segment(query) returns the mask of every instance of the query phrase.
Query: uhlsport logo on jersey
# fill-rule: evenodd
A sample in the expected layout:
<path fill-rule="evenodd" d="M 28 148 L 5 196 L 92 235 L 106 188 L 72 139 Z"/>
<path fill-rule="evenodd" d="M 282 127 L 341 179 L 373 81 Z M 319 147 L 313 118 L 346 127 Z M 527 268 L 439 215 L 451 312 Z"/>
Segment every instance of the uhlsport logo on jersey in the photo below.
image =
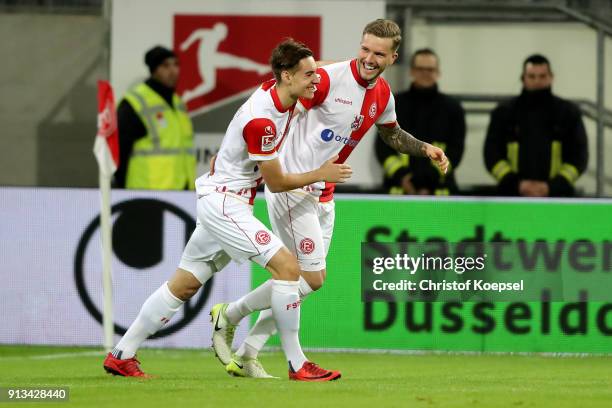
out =
<path fill-rule="evenodd" d="M 358 144 L 358 140 L 354 140 L 349 137 L 345 137 L 340 135 L 336 135 L 331 129 L 324 129 L 321 133 L 321 139 L 326 142 L 330 142 L 333 141 L 354 147 Z"/>
<path fill-rule="evenodd" d="M 232 101 L 245 97 L 263 82 L 273 77 L 269 63 L 270 54 L 274 47 L 286 37 L 291 37 L 306 44 L 313 52 L 316 60 L 320 56 L 321 17 L 302 16 L 174 15 L 174 49 L 180 61 L 181 73 L 177 88 L 191 113 L 205 112 Z"/>

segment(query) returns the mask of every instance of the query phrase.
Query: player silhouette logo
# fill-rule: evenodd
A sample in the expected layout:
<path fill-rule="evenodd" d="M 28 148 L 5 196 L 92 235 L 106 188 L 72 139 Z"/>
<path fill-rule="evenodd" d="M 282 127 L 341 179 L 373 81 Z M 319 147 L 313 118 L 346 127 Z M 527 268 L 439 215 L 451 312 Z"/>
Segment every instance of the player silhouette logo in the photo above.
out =
<path fill-rule="evenodd" d="M 247 98 L 258 86 L 274 77 L 269 62 L 270 51 L 284 38 L 291 37 L 305 43 L 311 48 L 315 56 L 319 58 L 321 42 L 321 16 L 309 16 L 231 15 L 222 15 L 174 14 L 174 21 L 172 46 L 180 62 L 181 70 L 177 87 L 177 91 L 184 101 L 191 116 L 195 117 Z"/>
<path fill-rule="evenodd" d="M 185 90 L 182 96 L 185 102 L 188 102 L 199 97 L 206 95 L 216 88 L 217 84 L 217 69 L 223 69 L 234 68 L 246 71 L 255 71 L 258 75 L 263 75 L 271 71 L 270 67 L 247 58 L 219 51 L 219 44 L 228 36 L 228 28 L 226 24 L 218 22 L 210 29 L 198 29 L 193 31 L 185 41 L 180 44 L 180 51 L 185 52 L 192 46 L 197 43 L 197 67 L 202 81 L 198 85 L 191 89 Z"/>

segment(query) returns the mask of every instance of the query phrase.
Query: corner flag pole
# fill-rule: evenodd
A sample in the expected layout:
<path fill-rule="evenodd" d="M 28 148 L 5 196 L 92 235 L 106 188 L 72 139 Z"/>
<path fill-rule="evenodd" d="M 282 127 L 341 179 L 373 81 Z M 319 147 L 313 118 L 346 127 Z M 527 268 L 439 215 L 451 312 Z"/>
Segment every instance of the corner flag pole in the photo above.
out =
<path fill-rule="evenodd" d="M 98 131 L 93 150 L 99 165 L 100 211 L 102 246 L 102 261 L 104 301 L 103 312 L 104 346 L 107 351 L 111 350 L 113 346 L 114 325 L 113 312 L 112 279 L 112 242 L 111 238 L 112 228 L 110 221 L 111 217 L 111 205 L 110 201 L 111 187 L 111 179 L 118 166 L 119 157 L 118 132 L 116 114 L 112 89 L 108 81 L 98 81 Z"/>
<path fill-rule="evenodd" d="M 112 350 L 113 346 L 114 323 L 113 312 L 112 267 L 111 268 L 112 252 L 112 245 L 111 240 L 112 228 L 110 222 L 111 211 L 110 210 L 110 200 L 111 178 L 101 172 L 99 173 L 100 203 L 101 208 L 100 212 L 101 226 L 102 248 L 103 284 L 104 301 L 103 306 L 104 348 L 108 351 Z"/>

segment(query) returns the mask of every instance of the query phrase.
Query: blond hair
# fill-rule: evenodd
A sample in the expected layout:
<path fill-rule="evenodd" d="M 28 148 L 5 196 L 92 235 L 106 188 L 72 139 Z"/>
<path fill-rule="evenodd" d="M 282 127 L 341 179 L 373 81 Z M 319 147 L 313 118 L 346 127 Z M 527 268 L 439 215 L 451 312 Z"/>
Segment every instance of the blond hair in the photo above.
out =
<path fill-rule="evenodd" d="M 371 22 L 366 25 L 363 31 L 363 35 L 370 34 L 380 38 L 388 38 L 392 39 L 393 43 L 392 47 L 393 51 L 397 51 L 398 48 L 401 41 L 401 29 L 394 21 L 386 19 L 378 19 Z"/>

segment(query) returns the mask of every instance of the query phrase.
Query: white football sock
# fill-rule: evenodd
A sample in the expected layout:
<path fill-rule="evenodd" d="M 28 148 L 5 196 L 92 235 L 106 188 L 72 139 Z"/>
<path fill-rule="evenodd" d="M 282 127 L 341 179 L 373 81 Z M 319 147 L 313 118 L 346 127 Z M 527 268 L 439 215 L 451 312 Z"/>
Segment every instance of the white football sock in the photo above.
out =
<path fill-rule="evenodd" d="M 271 302 L 272 280 L 268 280 L 241 298 L 229 304 L 226 310 L 226 316 L 230 323 L 237 324 L 243 318 L 253 312 L 270 308 Z"/>
<path fill-rule="evenodd" d="M 149 336 L 155 333 L 164 326 L 181 307 L 184 302 L 173 295 L 170 291 L 166 282 L 151 295 L 144 303 L 137 317 L 117 345 L 113 351 L 113 355 L 117 358 L 122 359 L 128 359 L 133 357 L 140 346 Z"/>
<path fill-rule="evenodd" d="M 270 336 L 276 333 L 276 324 L 271 309 L 268 309 L 261 311 L 256 322 L 250 330 L 248 336 L 239 348 L 236 353 L 239 357 L 253 358 L 257 358 L 259 352 L 268 340 Z"/>
<path fill-rule="evenodd" d="M 237 356 L 248 358 L 257 358 L 259 351 L 261 351 L 270 337 L 276 333 L 276 327 L 271 308 L 260 312 L 257 320 L 249 332 L 247 337 L 237 351 Z M 304 278 L 300 276 L 299 285 L 299 295 L 302 300 L 311 293 L 313 292 L 313 290 Z"/>
<path fill-rule="evenodd" d="M 282 347 L 290 366 L 297 372 L 307 360 L 302 351 L 299 341 L 300 308 L 299 285 L 299 281 L 291 281 L 273 280 L 272 286 L 271 307 L 272 311 L 280 336 Z"/>

